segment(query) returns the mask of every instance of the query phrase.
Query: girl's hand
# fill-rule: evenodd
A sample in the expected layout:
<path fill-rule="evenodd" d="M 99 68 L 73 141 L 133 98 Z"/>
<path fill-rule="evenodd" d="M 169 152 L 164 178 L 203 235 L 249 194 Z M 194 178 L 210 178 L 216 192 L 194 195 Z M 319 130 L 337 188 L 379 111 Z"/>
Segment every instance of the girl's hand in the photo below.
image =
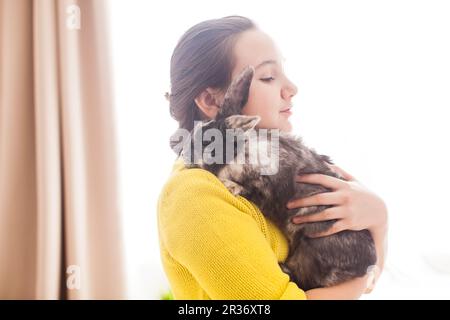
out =
<path fill-rule="evenodd" d="M 317 194 L 309 197 L 293 200 L 288 203 L 287 207 L 291 209 L 301 207 L 324 205 L 335 205 L 326 209 L 319 213 L 305 216 L 298 216 L 291 219 L 296 224 L 337 219 L 333 226 L 325 232 L 317 234 L 313 237 L 318 237 L 327 236 L 345 230 L 353 230 L 357 231 L 367 229 L 373 234 L 380 230 L 385 230 L 387 225 L 387 209 L 383 200 L 366 188 L 352 176 L 337 166 L 329 164 L 330 168 L 344 177 L 347 181 L 337 178 L 322 174 L 309 174 L 296 177 L 296 181 L 304 183 L 319 184 L 332 190 L 333 191 Z"/>

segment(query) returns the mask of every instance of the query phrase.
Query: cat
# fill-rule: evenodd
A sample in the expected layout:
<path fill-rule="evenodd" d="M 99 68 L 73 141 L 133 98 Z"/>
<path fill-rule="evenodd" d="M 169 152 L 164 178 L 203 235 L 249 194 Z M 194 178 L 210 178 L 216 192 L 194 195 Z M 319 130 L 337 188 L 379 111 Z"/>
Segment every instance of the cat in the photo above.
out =
<path fill-rule="evenodd" d="M 183 157 L 187 168 L 201 168 L 214 174 L 235 197 L 239 195 L 254 203 L 266 217 L 278 226 L 289 242 L 289 253 L 284 263 L 280 263 L 280 267 L 302 290 L 333 286 L 354 278 L 366 275 L 368 269 L 376 263 L 376 254 L 374 242 L 368 230 L 354 231 L 346 230 L 329 236 L 314 238 L 314 234 L 328 230 L 337 220 L 294 224 L 291 220 L 293 216 L 314 214 L 333 206 L 323 205 L 291 209 L 286 208 L 287 201 L 329 191 L 332 191 L 320 185 L 295 182 L 296 175 L 315 173 L 324 174 L 344 180 L 342 176 L 331 170 L 327 163 L 333 164 L 329 156 L 318 154 L 303 143 L 302 138 L 290 133 L 268 130 L 262 135 L 262 129 L 255 128 L 261 119 L 257 116 L 242 115 L 241 112 L 248 100 L 249 90 L 254 73 L 254 67 L 248 66 L 234 79 L 228 88 L 215 119 L 197 123 L 183 144 L 180 144 L 173 150 Z M 255 146 L 263 146 L 277 153 L 276 162 L 270 163 L 259 161 L 237 163 L 238 156 L 247 158 Z M 233 140 L 231 158 L 236 161 L 230 162 L 226 155 L 227 133 L 230 129 L 236 131 L 236 140 L 241 139 L 244 147 L 239 148 L 238 142 Z M 211 150 L 211 134 L 205 137 L 209 129 L 216 133 L 221 133 L 219 147 Z M 209 150 L 209 161 L 201 157 Z M 215 162 L 210 159 L 221 160 Z M 264 168 L 266 173 L 262 174 Z"/>

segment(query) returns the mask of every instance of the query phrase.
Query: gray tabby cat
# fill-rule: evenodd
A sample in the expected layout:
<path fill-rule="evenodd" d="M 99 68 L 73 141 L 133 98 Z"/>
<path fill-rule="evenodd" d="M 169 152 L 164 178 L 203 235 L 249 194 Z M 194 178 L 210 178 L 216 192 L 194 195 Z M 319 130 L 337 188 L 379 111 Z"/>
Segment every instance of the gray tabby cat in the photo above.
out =
<path fill-rule="evenodd" d="M 332 286 L 366 274 L 368 268 L 376 263 L 376 254 L 373 240 L 368 230 L 356 231 L 346 230 L 330 236 L 315 238 L 310 237 L 316 233 L 328 230 L 336 220 L 299 224 L 294 224 L 291 220 L 293 216 L 315 214 L 331 206 L 325 205 L 291 209 L 286 208 L 287 202 L 293 199 L 305 197 L 324 192 L 332 191 L 322 186 L 295 182 L 295 176 L 300 174 L 318 173 L 344 179 L 329 169 L 326 162 L 331 163 L 330 157 L 318 154 L 304 145 L 301 138 L 289 133 L 277 132 L 279 136 L 277 149 L 278 155 L 278 170 L 275 174 L 261 175 L 264 163 L 247 161 L 243 164 L 226 162 L 226 129 L 240 129 L 237 137 L 243 139 L 245 148 L 239 148 L 237 142 L 233 143 L 234 149 L 232 155 L 234 159 L 245 154 L 247 160 L 252 146 L 264 144 L 267 150 L 273 145 L 271 130 L 265 137 L 255 127 L 260 120 L 260 116 L 249 116 L 241 115 L 241 111 L 247 101 L 254 70 L 250 65 L 232 83 L 226 93 L 221 107 L 215 119 L 199 123 L 191 132 L 187 141 L 175 151 L 182 155 L 188 168 L 200 168 L 215 174 L 234 195 L 241 195 L 255 204 L 265 216 L 277 225 L 289 241 L 289 253 L 285 263 L 279 265 L 301 289 L 308 290 L 314 288 Z M 201 146 L 200 157 L 211 143 L 211 137 L 204 137 L 208 129 L 218 130 L 223 134 L 222 150 L 210 150 L 212 156 L 219 156 L 220 160 L 215 163 L 197 158 L 194 149 L 195 143 Z"/>

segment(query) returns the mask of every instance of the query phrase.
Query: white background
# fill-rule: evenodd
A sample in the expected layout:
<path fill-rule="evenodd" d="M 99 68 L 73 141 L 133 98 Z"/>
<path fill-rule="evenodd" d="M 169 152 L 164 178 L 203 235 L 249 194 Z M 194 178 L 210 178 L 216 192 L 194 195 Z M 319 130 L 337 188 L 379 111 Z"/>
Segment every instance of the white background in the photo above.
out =
<path fill-rule="evenodd" d="M 382 197 L 388 205 L 390 218 L 389 249 L 386 270 L 373 293 L 363 299 L 422 298 L 450 298 L 450 219 L 448 203 L 450 174 L 447 168 L 450 162 L 449 142 L 450 72 L 450 1 L 280 1 L 185 1 L 111 0 L 111 25 L 117 117 L 119 130 L 120 172 L 130 294 L 130 298 L 155 299 L 169 287 L 160 262 L 156 221 L 156 204 L 159 193 L 169 174 L 175 157 L 168 144 L 170 134 L 177 128 L 177 123 L 170 117 L 168 103 L 162 94 L 170 90 L 169 71 L 170 58 L 177 41 L 188 28 L 201 21 L 236 14 L 248 16 L 273 38 L 287 59 L 285 70 L 299 90 L 294 100 L 294 114 L 291 118 L 295 133 L 302 135 L 309 146 L 332 157 L 336 163 Z"/>

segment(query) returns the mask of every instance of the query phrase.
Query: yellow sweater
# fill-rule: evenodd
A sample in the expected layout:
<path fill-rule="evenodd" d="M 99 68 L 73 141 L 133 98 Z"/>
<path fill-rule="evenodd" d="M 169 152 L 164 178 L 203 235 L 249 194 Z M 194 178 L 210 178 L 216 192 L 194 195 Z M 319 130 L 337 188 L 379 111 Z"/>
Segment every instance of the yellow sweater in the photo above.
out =
<path fill-rule="evenodd" d="M 178 157 L 173 166 L 172 173 L 159 195 L 158 206 L 158 226 L 161 260 L 175 299 L 306 299 L 305 292 L 297 287 L 281 269 L 278 264 L 286 259 L 288 252 L 288 242 L 282 233 L 270 220 L 266 219 L 256 205 L 241 196 L 236 197 L 210 172 L 200 169 L 186 169 L 182 159 Z"/>

